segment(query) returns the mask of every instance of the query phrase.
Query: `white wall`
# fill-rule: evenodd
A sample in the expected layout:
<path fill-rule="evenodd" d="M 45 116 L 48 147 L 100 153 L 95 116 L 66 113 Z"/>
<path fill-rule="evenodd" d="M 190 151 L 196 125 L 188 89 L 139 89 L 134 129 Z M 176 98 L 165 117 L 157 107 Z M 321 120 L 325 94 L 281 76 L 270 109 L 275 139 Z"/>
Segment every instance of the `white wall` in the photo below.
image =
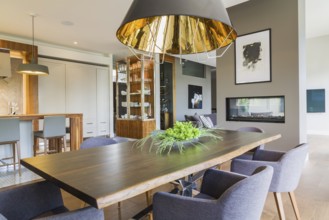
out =
<path fill-rule="evenodd" d="M 210 67 L 206 65 L 206 78 L 202 78 L 184 75 L 182 73 L 182 65 L 177 57 L 175 64 L 176 76 L 176 120 L 180 121 L 185 120 L 184 115 L 194 115 L 195 113 L 202 114 L 207 114 L 211 113 L 211 76 Z M 202 109 L 188 109 L 188 85 L 193 85 L 202 86 L 202 92 L 203 98 Z"/>
<path fill-rule="evenodd" d="M 325 89 L 326 97 L 325 104 L 325 108 L 326 112 L 322 113 L 307 113 L 307 133 L 312 134 L 329 135 L 329 80 L 329 64 L 328 60 L 329 42 L 329 35 L 327 36 L 312 38 L 307 40 L 307 89 Z"/>

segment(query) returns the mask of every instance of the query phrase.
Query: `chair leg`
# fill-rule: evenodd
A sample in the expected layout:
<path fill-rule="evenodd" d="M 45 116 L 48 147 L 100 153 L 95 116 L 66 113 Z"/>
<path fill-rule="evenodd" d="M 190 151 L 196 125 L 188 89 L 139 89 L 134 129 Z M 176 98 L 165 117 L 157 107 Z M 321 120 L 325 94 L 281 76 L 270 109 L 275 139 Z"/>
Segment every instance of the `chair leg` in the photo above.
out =
<path fill-rule="evenodd" d="M 152 190 L 148 190 L 150 191 L 146 191 L 145 193 L 147 206 L 150 206 L 152 202 L 151 203 L 152 199 Z"/>
<path fill-rule="evenodd" d="M 48 145 L 48 139 L 44 138 L 43 141 L 44 139 L 44 155 L 47 155 Z"/>
<path fill-rule="evenodd" d="M 147 207 L 148 205 L 149 207 L 152 203 L 152 190 L 147 191 L 145 192 L 146 198 Z M 153 220 L 153 215 L 151 211 L 149 214 L 148 212 L 148 220 Z"/>
<path fill-rule="evenodd" d="M 33 144 L 34 156 L 38 155 L 37 154 L 37 150 L 39 149 L 38 143 L 38 140 L 35 136 L 34 139 L 34 146 Z"/>
<path fill-rule="evenodd" d="M 121 213 L 122 202 L 118 202 L 117 206 L 118 210 L 118 219 L 121 220 L 122 218 L 122 211 Z"/>
<path fill-rule="evenodd" d="M 279 215 L 280 220 L 285 220 L 285 216 L 283 206 L 281 194 L 276 192 L 273 192 L 277 208 Z"/>
<path fill-rule="evenodd" d="M 288 192 L 290 198 L 294 211 L 294 212 L 296 216 L 297 220 L 300 220 L 301 219 L 299 211 L 296 200 L 294 192 L 292 191 L 293 192 Z"/>
<path fill-rule="evenodd" d="M 62 152 L 66 152 L 66 146 L 67 148 L 66 139 L 66 135 L 64 135 L 63 138 L 63 145 L 64 151 Z"/>
<path fill-rule="evenodd" d="M 15 172 L 16 170 L 16 143 L 12 143 L 12 151 L 13 165 Z"/>
<path fill-rule="evenodd" d="M 18 164 L 19 176 L 21 176 L 21 165 L 20 161 L 21 157 L 20 145 L 18 141 L 16 144 L 16 150 L 17 154 Z"/>

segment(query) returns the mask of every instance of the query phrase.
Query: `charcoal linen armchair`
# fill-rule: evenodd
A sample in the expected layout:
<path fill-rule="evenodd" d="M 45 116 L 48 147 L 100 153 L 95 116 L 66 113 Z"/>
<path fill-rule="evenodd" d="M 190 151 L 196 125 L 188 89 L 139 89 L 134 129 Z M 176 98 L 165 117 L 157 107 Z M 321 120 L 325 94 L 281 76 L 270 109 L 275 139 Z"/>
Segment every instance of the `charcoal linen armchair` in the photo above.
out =
<path fill-rule="evenodd" d="M 69 211 L 64 205 L 60 189 L 49 181 L 42 181 L 6 189 L 0 191 L 0 220 L 28 220 L 32 219 L 63 220 L 73 220 L 77 219 L 82 220 L 104 220 L 104 215 L 103 211 L 92 207 L 88 207 L 72 211 Z"/>
<path fill-rule="evenodd" d="M 250 175 L 256 167 L 263 166 L 271 166 L 274 168 L 274 172 L 269 191 L 274 193 L 274 195 L 280 219 L 285 219 L 282 201 L 280 193 L 284 192 L 288 192 L 297 219 L 300 219 L 300 216 L 295 197 L 294 190 L 297 188 L 304 165 L 308 151 L 308 144 L 301 144 L 287 152 L 283 152 L 264 150 L 257 150 L 254 155 L 252 160 L 234 159 L 231 164 L 231 171 L 239 173 L 246 175 Z"/>
<path fill-rule="evenodd" d="M 254 172 L 252 176 L 247 176 L 219 170 L 210 169 L 205 172 L 202 183 L 200 193 L 195 197 L 188 197 L 162 192 L 155 193 L 153 200 L 153 215 L 155 220 L 167 220 L 171 219 L 180 220 L 214 220 L 259 220 L 261 215 L 272 176 L 273 172 L 273 168 L 269 166 L 257 168 Z"/>

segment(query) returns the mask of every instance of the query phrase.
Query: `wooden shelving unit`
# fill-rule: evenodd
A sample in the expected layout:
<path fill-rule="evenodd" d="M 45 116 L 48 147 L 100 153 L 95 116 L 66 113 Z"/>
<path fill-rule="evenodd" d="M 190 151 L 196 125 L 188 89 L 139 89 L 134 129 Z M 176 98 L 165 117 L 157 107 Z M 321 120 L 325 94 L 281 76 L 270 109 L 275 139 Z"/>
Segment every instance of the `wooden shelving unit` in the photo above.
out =
<path fill-rule="evenodd" d="M 116 134 L 119 136 L 134 138 L 141 138 L 146 136 L 155 129 L 154 106 L 154 65 L 153 61 L 140 55 L 139 59 L 136 57 L 129 57 L 125 60 L 117 62 L 116 97 Z"/>

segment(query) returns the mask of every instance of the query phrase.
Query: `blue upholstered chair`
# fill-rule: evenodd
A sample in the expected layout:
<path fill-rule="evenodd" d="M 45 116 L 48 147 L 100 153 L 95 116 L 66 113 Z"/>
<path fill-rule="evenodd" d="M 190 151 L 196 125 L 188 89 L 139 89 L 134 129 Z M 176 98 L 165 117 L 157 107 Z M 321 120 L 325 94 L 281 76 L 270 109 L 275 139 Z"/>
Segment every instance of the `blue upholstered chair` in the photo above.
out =
<path fill-rule="evenodd" d="M 43 219 L 54 220 L 71 220 L 75 219 L 84 220 L 100 220 L 104 219 L 104 215 L 103 211 L 92 207 L 88 207 L 72 211 L 69 211 L 64 205 L 60 189 L 49 181 L 41 181 L 15 187 L 11 187 L 4 190 L 0 190 L 0 219 L 17 220 Z"/>
<path fill-rule="evenodd" d="M 255 170 L 252 176 L 247 176 L 219 170 L 210 169 L 205 172 L 202 183 L 200 194 L 192 198 L 164 192 L 156 192 L 153 198 L 153 214 L 155 220 L 166 220 L 170 219 L 181 220 L 215 220 L 259 220 L 261 215 L 273 173 L 273 168 L 269 166 L 266 167 L 260 167 Z"/>
<path fill-rule="evenodd" d="M 273 192 L 276 202 L 278 211 L 281 219 L 285 219 L 282 201 L 280 193 L 284 192 L 288 192 L 293 206 L 296 217 L 300 220 L 300 215 L 298 209 L 294 193 L 294 190 L 297 188 L 308 151 L 308 144 L 302 144 L 286 152 L 281 152 L 265 150 L 258 150 L 256 151 L 252 160 L 234 159 L 231 164 L 231 171 L 239 173 L 246 175 L 250 175 L 255 168 L 261 166 L 271 166 L 274 168 L 274 172 L 271 184 L 268 192 Z"/>
<path fill-rule="evenodd" d="M 37 143 L 36 139 L 41 138 L 44 140 L 44 154 L 51 152 L 49 148 L 49 139 L 57 138 L 61 138 L 62 140 L 62 146 L 65 152 L 66 146 L 66 120 L 64 116 L 45 116 L 44 119 L 43 130 L 37 131 L 34 132 L 34 156 L 36 156 L 38 147 L 36 145 Z M 54 152 L 61 152 L 61 148 L 57 148 Z"/>
<path fill-rule="evenodd" d="M 113 138 L 101 137 L 102 136 L 98 137 L 92 137 L 85 140 L 81 143 L 80 148 L 81 149 L 86 149 L 91 148 L 104 146 L 109 145 L 126 142 L 128 141 L 128 139 L 119 137 Z M 121 208 L 121 204 L 119 201 L 118 206 L 119 210 Z M 87 204 L 85 203 L 82 205 L 84 206 Z"/>
<path fill-rule="evenodd" d="M 5 158 L 0 159 L 0 162 L 4 164 L 4 165 L 8 165 L 9 164 L 4 161 L 10 158 L 13 162 L 14 170 L 16 170 L 16 157 L 17 155 L 17 160 L 19 171 L 19 175 L 21 175 L 20 155 L 20 147 L 19 143 L 20 137 L 20 132 L 19 119 L 17 118 L 1 118 L 0 121 L 0 145 L 4 145 L 8 144 L 12 145 L 12 156 Z"/>
<path fill-rule="evenodd" d="M 264 149 L 264 145 L 263 144 L 247 152 L 246 153 L 239 156 L 236 158 L 243 159 L 252 159 L 253 156 L 255 151 L 259 150 L 260 149 Z M 246 132 L 254 132 L 263 133 L 265 132 L 261 129 L 256 127 L 240 127 L 242 128 L 238 128 L 237 131 Z"/>
<path fill-rule="evenodd" d="M 80 146 L 80 149 L 85 149 L 97 147 L 109 145 L 118 143 L 117 141 L 111 138 L 103 137 L 92 137 L 83 141 Z"/>

